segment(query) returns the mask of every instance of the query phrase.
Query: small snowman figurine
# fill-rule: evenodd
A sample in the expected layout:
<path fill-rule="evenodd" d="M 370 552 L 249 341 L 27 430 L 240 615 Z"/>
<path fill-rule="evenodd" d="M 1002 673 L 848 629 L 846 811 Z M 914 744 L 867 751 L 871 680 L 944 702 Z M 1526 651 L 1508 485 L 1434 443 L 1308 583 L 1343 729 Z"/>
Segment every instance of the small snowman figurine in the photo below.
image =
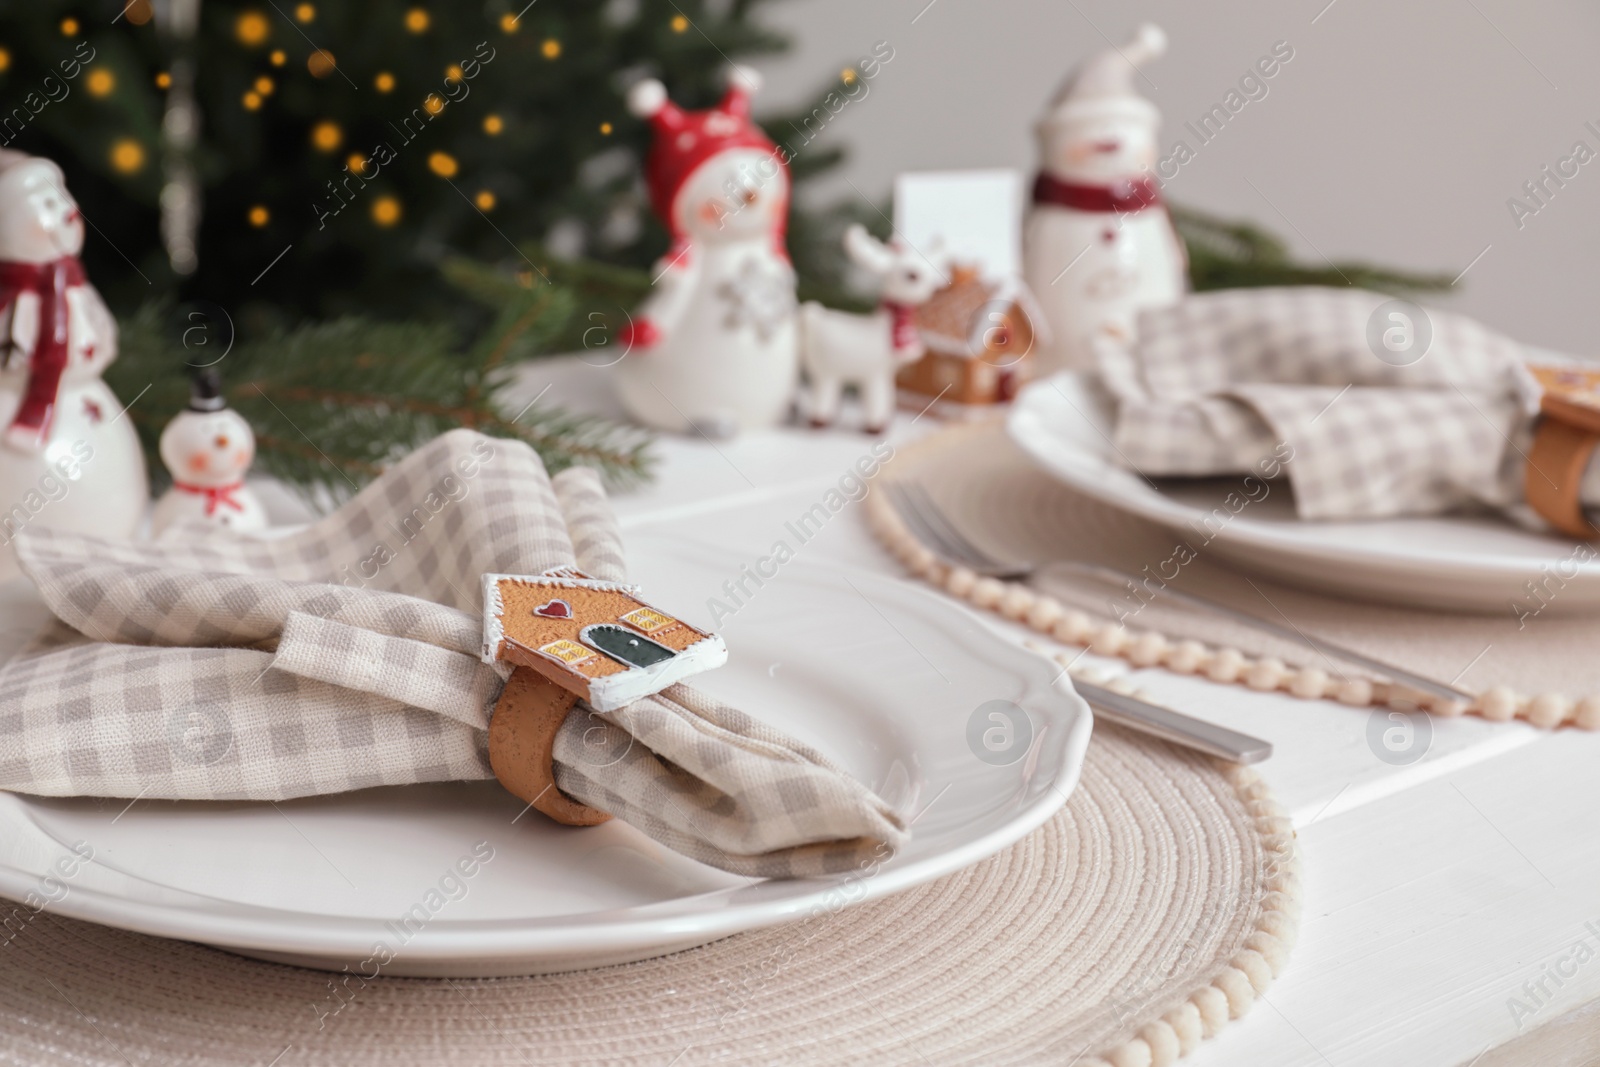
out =
<path fill-rule="evenodd" d="M 50 160 L 13 151 L 0 151 L 0 510 L 0 579 L 15 573 L 16 563 L 8 545 L 21 528 L 32 525 L 119 537 L 133 536 L 150 502 L 143 457 L 133 422 L 100 376 L 117 355 L 117 324 L 97 292 L 88 282 L 77 256 L 84 242 L 84 224 L 59 168 Z"/>
<path fill-rule="evenodd" d="M 189 405 L 164 428 L 159 445 L 160 457 L 173 478 L 173 486 L 158 500 L 152 519 L 152 534 L 156 536 L 175 524 L 200 519 L 237 531 L 259 530 L 267 525 L 265 509 L 243 481 L 255 454 L 253 430 L 241 416 L 226 406 L 217 372 L 206 368 L 195 375 Z"/>
<path fill-rule="evenodd" d="M 644 168 L 653 207 L 673 237 L 673 246 L 654 268 L 654 291 L 634 314 L 621 339 L 628 354 L 616 369 L 620 400 L 637 421 L 662 430 L 726 437 L 740 430 L 772 426 L 787 417 L 798 376 L 795 276 L 784 246 L 790 185 L 785 161 L 773 143 L 750 118 L 750 96 L 759 86 L 759 76 L 745 67 L 729 71 L 727 92 L 716 108 L 686 112 L 668 100 L 662 83 L 650 79 L 633 86 L 628 99 L 632 112 L 651 121 L 655 138 Z"/>
<path fill-rule="evenodd" d="M 1138 310 L 1176 302 L 1186 289 L 1187 258 L 1151 173 L 1156 161 L 1160 111 L 1133 90 L 1137 67 L 1165 53 L 1166 37 L 1157 26 L 1145 24 L 1128 45 L 1100 52 L 1069 77 L 1036 127 L 1042 159 L 1025 228 L 1025 279 L 1039 300 L 1054 340 L 1044 356 L 1043 370 L 1091 369 L 1096 338 L 1130 341 Z"/>

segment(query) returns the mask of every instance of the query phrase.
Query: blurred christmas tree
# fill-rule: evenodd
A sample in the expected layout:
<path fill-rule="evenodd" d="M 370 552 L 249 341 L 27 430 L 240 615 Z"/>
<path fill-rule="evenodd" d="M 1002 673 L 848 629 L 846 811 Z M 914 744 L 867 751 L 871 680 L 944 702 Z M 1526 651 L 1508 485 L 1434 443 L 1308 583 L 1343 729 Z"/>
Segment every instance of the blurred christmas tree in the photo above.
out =
<path fill-rule="evenodd" d="M 17 0 L 0 6 L 0 98 L 23 107 L 13 123 L 0 114 L 0 143 L 57 159 L 97 236 L 85 251 L 89 271 L 116 308 L 128 309 L 154 294 L 206 300 L 238 313 L 251 304 L 277 307 L 288 322 L 348 313 L 401 317 L 444 311 L 453 301 L 437 270 L 452 253 L 489 261 L 516 260 L 515 242 L 541 238 L 556 254 L 642 268 L 666 247 L 647 212 L 635 174 L 649 131 L 625 112 L 622 93 L 646 72 L 667 80 L 676 97 L 698 107 L 720 96 L 722 71 L 730 60 L 779 51 L 785 42 L 755 22 L 761 0 L 542 0 L 489 0 L 471 5 L 392 0 L 101 0 Z M 192 206 L 184 177 L 192 163 L 199 210 L 196 272 L 170 232 Z M 819 151 L 799 168 L 800 178 L 837 158 Z M 44 107 L 21 106 L 26 93 L 37 88 Z M 169 247 L 160 230 L 164 196 Z"/>

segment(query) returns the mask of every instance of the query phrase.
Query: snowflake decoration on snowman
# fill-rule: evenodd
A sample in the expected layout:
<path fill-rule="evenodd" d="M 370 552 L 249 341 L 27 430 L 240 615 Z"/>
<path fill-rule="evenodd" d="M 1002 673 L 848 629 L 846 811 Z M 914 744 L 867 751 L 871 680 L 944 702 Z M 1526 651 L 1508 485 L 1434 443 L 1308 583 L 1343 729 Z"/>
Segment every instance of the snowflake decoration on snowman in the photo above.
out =
<path fill-rule="evenodd" d="M 638 309 L 620 338 L 628 355 L 617 367 L 617 388 L 623 405 L 637 421 L 662 430 L 726 436 L 740 430 L 772 426 L 787 417 L 798 374 L 795 275 L 784 246 L 789 195 L 786 159 L 750 117 L 750 98 L 760 85 L 754 70 L 731 68 L 725 95 L 715 107 L 693 113 L 671 103 L 661 82 L 646 79 L 629 90 L 629 109 L 651 123 L 655 137 L 644 168 L 653 208 L 674 239 L 671 248 L 654 267 L 654 291 Z"/>
<path fill-rule="evenodd" d="M 159 445 L 161 459 L 172 476 L 174 484 L 157 503 L 152 519 L 152 534 L 157 535 L 178 524 L 199 521 L 239 531 L 259 530 L 267 525 L 265 509 L 243 481 L 254 457 L 255 439 L 249 424 L 236 412 L 226 406 L 218 373 L 208 367 L 195 374 L 188 409 L 180 413 L 164 428 Z"/>
<path fill-rule="evenodd" d="M 1160 112 L 1133 89 L 1137 68 L 1165 53 L 1166 35 L 1157 26 L 1145 24 L 1130 43 L 1098 53 L 1067 79 L 1036 128 L 1042 157 L 1025 228 L 1025 280 L 1040 302 L 1054 344 L 1043 351 L 1049 370 L 1065 368 L 1085 370 L 1094 367 L 1093 347 L 1103 339 L 1121 343 L 1131 340 L 1138 310 L 1177 302 L 1187 287 L 1187 258 L 1151 172 L 1156 160 Z"/>
<path fill-rule="evenodd" d="M 0 510 L 1 544 L 8 544 L 20 528 L 35 523 L 52 528 L 116 536 L 132 536 L 149 501 L 143 458 L 135 429 L 101 375 L 117 356 L 117 328 L 113 316 L 88 280 L 77 257 L 84 243 L 84 221 L 54 162 L 13 151 L 0 151 Z M 16 568 L 13 554 L 0 553 L 0 578 Z"/>

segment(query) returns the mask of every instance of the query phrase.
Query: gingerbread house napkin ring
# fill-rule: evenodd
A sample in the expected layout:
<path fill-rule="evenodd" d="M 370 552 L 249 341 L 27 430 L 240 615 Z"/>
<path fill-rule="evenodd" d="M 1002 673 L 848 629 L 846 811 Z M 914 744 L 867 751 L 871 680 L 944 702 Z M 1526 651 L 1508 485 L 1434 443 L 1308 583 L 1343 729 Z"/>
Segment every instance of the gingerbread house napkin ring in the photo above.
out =
<path fill-rule="evenodd" d="M 1541 413 L 1527 457 L 1525 472 L 1525 498 L 1534 511 L 1564 534 L 1585 540 L 1600 537 L 1600 532 L 1591 521 L 1580 498 L 1584 475 L 1600 438 L 1600 369 L 1566 366 L 1530 365 L 1529 369 L 1542 388 Z"/>
<path fill-rule="evenodd" d="M 552 818 L 571 825 L 594 825 L 610 816 L 565 797 L 553 784 L 552 756 L 555 734 L 579 697 L 597 712 L 609 711 L 658 692 L 694 674 L 723 665 L 728 653 L 721 637 L 702 631 L 642 601 L 636 586 L 593 578 L 573 568 L 555 568 L 536 575 L 485 574 L 483 662 L 514 668 L 494 709 L 488 734 L 491 768 L 506 788 Z"/>

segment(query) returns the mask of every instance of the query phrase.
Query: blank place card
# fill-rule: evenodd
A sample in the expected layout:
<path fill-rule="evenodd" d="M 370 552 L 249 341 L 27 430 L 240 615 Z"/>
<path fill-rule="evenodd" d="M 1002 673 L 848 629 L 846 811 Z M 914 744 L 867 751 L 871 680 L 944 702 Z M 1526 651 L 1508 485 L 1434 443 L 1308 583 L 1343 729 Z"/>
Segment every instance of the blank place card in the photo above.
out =
<path fill-rule="evenodd" d="M 920 251 L 942 240 L 945 251 L 957 262 L 977 264 L 985 275 L 1009 278 L 1020 273 L 1021 174 L 1014 169 L 902 173 L 895 179 L 894 216 L 897 233 Z"/>

